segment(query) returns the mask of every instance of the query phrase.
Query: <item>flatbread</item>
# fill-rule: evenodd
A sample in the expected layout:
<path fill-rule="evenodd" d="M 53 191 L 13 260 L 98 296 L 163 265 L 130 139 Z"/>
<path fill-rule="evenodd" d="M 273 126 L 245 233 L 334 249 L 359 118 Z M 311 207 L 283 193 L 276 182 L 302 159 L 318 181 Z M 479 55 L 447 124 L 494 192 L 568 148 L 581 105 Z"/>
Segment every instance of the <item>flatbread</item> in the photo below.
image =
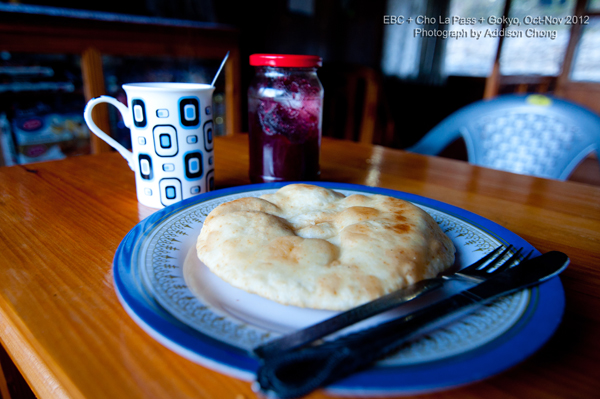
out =
<path fill-rule="evenodd" d="M 429 214 L 408 202 L 392 197 L 380 195 L 352 195 L 347 197 L 335 191 L 313 185 L 290 184 L 273 193 L 257 198 L 244 198 L 221 204 L 207 216 L 197 242 L 197 256 L 213 273 L 234 286 L 286 305 L 331 310 L 346 310 L 423 279 L 433 277 L 453 264 L 455 247 Z"/>

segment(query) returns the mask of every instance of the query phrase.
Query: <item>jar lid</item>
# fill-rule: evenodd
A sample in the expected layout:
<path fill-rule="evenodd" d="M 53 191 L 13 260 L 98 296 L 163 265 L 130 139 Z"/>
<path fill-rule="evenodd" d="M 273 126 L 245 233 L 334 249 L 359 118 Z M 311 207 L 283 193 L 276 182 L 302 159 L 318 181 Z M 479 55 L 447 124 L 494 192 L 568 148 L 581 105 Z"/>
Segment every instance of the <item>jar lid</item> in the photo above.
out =
<path fill-rule="evenodd" d="M 307 67 L 305 68 L 314 67 L 322 67 L 322 57 L 311 55 L 301 55 L 279 54 L 254 54 L 250 56 L 250 65 L 255 66 L 289 67 L 300 67 L 298 68 Z"/>

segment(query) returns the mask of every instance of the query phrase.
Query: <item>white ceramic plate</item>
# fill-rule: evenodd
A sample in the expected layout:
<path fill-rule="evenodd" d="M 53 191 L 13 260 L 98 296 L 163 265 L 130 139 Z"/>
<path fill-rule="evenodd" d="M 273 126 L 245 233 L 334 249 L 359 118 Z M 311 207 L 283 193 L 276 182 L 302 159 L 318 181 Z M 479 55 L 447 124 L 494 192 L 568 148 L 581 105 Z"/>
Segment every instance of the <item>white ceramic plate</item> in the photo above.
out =
<path fill-rule="evenodd" d="M 253 348 L 274 338 L 332 316 L 334 312 L 285 306 L 235 288 L 214 275 L 195 256 L 195 243 L 205 217 L 219 204 L 241 197 L 256 196 L 275 191 L 282 184 L 269 184 L 239 187 L 210 193 L 182 202 L 158 212 L 135 227 L 123 241 L 115 257 L 115 285 L 123 304 L 133 318 L 150 334 L 167 346 L 182 355 L 206 366 L 242 379 L 252 380 L 259 362 L 250 354 Z M 504 298 L 462 320 L 415 341 L 393 356 L 378 363 L 374 368 L 351 376 L 331 387 L 337 394 L 390 394 L 424 392 L 462 384 L 494 374 L 525 358 L 545 342 L 556 328 L 564 307 L 564 295 L 558 279 L 554 279 L 539 287 Z M 456 245 L 458 264 L 462 267 L 475 261 L 500 244 L 508 244 L 533 249 L 528 243 L 494 223 L 465 211 L 433 200 L 391 190 L 335 183 L 319 183 L 347 195 L 355 193 L 390 195 L 411 201 L 430 213 Z M 348 330 L 359 329 L 405 313 L 438 297 L 465 288 L 456 283 L 399 309 L 385 313 Z M 532 337 L 526 336 L 528 329 L 538 329 L 541 324 L 546 333 Z M 509 340 L 521 349 L 497 352 Z M 190 291 L 187 282 L 194 278 L 197 292 Z M 480 363 L 494 353 L 495 357 L 488 363 Z M 456 370 L 461 370 L 465 373 L 457 377 Z"/>

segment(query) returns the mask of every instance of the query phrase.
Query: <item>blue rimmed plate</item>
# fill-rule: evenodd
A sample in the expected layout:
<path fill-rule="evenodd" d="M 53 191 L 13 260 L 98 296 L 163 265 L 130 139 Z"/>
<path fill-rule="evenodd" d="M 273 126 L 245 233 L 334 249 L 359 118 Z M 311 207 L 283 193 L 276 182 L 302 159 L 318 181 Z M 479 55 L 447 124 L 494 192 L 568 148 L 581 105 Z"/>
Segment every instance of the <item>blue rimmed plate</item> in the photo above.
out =
<path fill-rule="evenodd" d="M 232 287 L 211 273 L 195 256 L 195 243 L 204 219 L 210 211 L 220 204 L 234 199 L 273 192 L 285 184 L 260 184 L 215 191 L 186 200 L 157 212 L 138 224 L 123 240 L 116 253 L 114 261 L 114 277 L 117 294 L 128 313 L 145 331 L 164 345 L 188 359 L 237 378 L 252 380 L 259 363 L 250 353 L 252 348 L 278 336 L 332 316 L 333 312 L 284 306 Z M 495 374 L 525 359 L 550 338 L 560 322 L 564 307 L 564 293 L 559 279 L 555 278 L 538 287 L 504 298 L 468 317 L 411 343 L 393 356 L 378 363 L 371 369 L 355 374 L 329 387 L 331 393 L 352 395 L 409 394 L 434 391 L 473 382 Z M 534 248 L 515 234 L 486 219 L 456 207 L 423 197 L 391 190 L 339 183 L 315 183 L 348 195 L 356 193 L 389 195 L 409 201 L 429 212 L 456 245 L 458 262 L 462 267 L 470 264 L 500 244 L 509 244 L 529 250 Z M 355 328 L 360 328 L 407 312 L 413 308 L 462 287 L 451 285 L 438 292 L 421 299 L 416 303 L 377 317 Z"/>

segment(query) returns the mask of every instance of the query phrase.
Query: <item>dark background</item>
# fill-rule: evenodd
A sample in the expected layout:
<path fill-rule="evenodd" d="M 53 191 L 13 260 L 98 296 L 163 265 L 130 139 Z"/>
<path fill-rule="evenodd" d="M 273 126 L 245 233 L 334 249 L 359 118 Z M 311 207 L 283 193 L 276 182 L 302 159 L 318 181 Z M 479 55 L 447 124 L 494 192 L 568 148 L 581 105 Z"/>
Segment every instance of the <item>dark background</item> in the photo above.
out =
<path fill-rule="evenodd" d="M 323 66 L 318 73 L 325 89 L 325 103 L 323 127 L 324 135 L 340 137 L 344 120 L 343 113 L 332 113 L 344 96 L 344 81 L 339 79 L 340 72 L 359 67 L 373 68 L 380 76 L 382 91 L 379 119 L 385 124 L 391 120 L 394 124 L 394 135 L 385 142 L 376 134 L 375 142 L 402 149 L 413 144 L 446 116 L 465 105 L 482 98 L 485 79 L 469 77 L 449 77 L 442 82 L 430 83 L 415 81 L 403 81 L 395 77 L 381 75 L 381 68 L 384 26 L 383 17 L 386 13 L 386 0 L 315 0 L 313 14 L 309 15 L 290 9 L 290 2 L 283 0 L 250 1 L 216 0 L 159 0 L 97 1 L 87 2 L 34 0 L 16 2 L 21 4 L 38 5 L 110 12 L 126 14 L 220 23 L 233 26 L 239 30 L 242 71 L 242 93 L 246 93 L 254 69 L 248 65 L 248 56 L 254 53 L 313 54 L 323 57 Z M 243 130 L 247 129 L 246 98 L 242 95 L 242 110 L 244 115 Z M 448 0 L 440 0 L 433 3 L 442 7 L 448 5 Z"/>

